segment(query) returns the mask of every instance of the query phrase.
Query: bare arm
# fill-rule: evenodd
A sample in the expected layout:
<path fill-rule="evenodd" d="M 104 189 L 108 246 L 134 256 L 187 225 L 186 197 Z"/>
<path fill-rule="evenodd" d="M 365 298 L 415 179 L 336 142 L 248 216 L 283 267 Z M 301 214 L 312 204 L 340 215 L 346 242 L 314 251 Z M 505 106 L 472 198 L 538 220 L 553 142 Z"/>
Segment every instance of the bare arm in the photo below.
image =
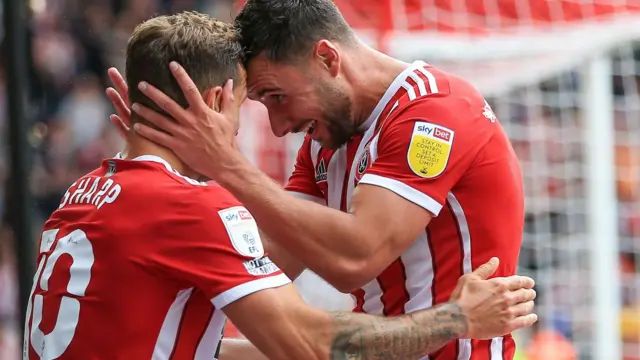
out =
<path fill-rule="evenodd" d="M 372 279 L 410 246 L 431 219 L 431 214 L 421 207 L 384 188 L 371 185 L 359 185 L 355 190 L 348 213 L 343 212 L 293 197 L 271 181 L 267 176 L 250 165 L 243 157 L 232 161 L 233 168 L 219 176 L 219 182 L 242 201 L 254 216 L 264 232 L 303 263 L 342 292 L 349 292 Z"/>
<path fill-rule="evenodd" d="M 305 359 L 330 360 L 352 359 L 367 360 L 385 360 L 417 358 L 435 351 L 456 338 L 471 338 L 486 339 L 496 337 L 533 324 L 538 319 L 532 312 L 535 293 L 532 289 L 534 282 L 529 278 L 516 276 L 486 280 L 498 267 L 499 261 L 494 258 L 470 274 L 463 276 L 454 291 L 450 302 L 425 310 L 398 317 L 385 317 L 339 312 L 330 313 L 311 308 L 304 303 L 292 285 L 268 289 L 251 294 L 226 306 L 222 309 L 243 334 L 268 358 L 283 360 Z"/>
<path fill-rule="evenodd" d="M 445 345 L 448 341 L 464 336 L 467 332 L 467 321 L 460 307 L 452 303 L 444 304 L 432 309 L 401 317 L 389 318 L 368 315 L 337 312 L 329 313 L 308 307 L 297 294 L 292 285 L 280 288 L 264 290 L 246 297 L 231 304 L 223 309 L 234 323 L 268 358 L 287 360 L 301 359 L 318 360 L 360 359 L 381 360 L 416 358 L 436 350 Z M 259 354 L 246 344 L 237 342 L 230 348 L 224 349 L 227 344 L 223 344 L 220 360 L 237 358 L 260 359 Z"/>

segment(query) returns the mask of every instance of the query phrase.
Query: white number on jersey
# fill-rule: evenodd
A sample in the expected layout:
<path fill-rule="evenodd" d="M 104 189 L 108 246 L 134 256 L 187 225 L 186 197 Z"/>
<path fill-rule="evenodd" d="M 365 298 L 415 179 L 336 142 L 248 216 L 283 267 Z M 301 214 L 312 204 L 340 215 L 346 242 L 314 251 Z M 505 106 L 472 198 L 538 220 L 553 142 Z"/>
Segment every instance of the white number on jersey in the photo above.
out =
<path fill-rule="evenodd" d="M 91 269 L 94 263 L 94 254 L 92 245 L 84 232 L 80 230 L 75 230 L 55 242 L 59 229 L 45 231 L 42 235 L 40 250 L 41 254 L 50 251 L 52 246 L 56 245 L 50 256 L 44 255 L 39 263 L 35 276 L 27 309 L 23 350 L 23 359 L 28 359 L 30 345 L 41 359 L 57 359 L 65 352 L 73 339 L 79 321 L 80 303 L 78 299 L 68 296 L 62 297 L 54 328 L 50 333 L 44 334 L 39 327 L 42 319 L 43 303 L 43 295 L 34 295 L 37 286 L 44 291 L 48 291 L 50 278 L 53 273 L 57 260 L 64 254 L 70 255 L 72 259 L 72 264 L 70 268 L 70 278 L 66 288 L 67 294 L 83 297 L 91 279 Z M 29 320 L 32 316 L 31 325 Z"/>

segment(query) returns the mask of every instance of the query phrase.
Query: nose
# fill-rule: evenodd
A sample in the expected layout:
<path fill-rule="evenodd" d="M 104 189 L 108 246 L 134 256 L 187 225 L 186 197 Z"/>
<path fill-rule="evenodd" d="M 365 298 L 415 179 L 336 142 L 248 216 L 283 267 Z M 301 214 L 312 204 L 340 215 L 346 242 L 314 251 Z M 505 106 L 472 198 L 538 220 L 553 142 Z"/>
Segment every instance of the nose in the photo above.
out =
<path fill-rule="evenodd" d="M 287 117 L 282 115 L 283 114 L 278 114 L 272 111 L 269 111 L 269 118 L 270 124 L 273 134 L 277 137 L 282 137 L 286 135 L 292 131 L 292 126 L 291 122 L 287 120 Z"/>
<path fill-rule="evenodd" d="M 271 126 L 273 134 L 277 137 L 282 137 L 290 133 L 291 133 L 291 126 L 286 123 L 281 123 L 271 122 Z"/>

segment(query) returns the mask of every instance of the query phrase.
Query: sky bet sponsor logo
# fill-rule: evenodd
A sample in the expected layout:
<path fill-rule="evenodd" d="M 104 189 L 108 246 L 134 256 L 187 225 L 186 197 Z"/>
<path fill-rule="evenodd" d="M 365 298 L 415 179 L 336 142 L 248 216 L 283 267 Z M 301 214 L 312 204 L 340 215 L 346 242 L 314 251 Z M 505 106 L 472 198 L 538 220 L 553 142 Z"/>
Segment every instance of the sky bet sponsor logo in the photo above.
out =
<path fill-rule="evenodd" d="M 430 124 L 428 125 L 419 125 L 417 128 L 417 132 L 427 135 L 449 142 L 451 139 L 451 132 L 443 128 L 439 127 Z"/>
<path fill-rule="evenodd" d="M 225 211 L 223 215 L 224 219 L 228 222 L 233 222 L 241 220 L 249 220 L 253 219 L 253 218 L 249 211 L 245 210 L 243 209 L 245 208 L 240 208 L 240 210 L 236 210 L 236 208 L 232 209 L 228 209 L 231 211 Z"/>

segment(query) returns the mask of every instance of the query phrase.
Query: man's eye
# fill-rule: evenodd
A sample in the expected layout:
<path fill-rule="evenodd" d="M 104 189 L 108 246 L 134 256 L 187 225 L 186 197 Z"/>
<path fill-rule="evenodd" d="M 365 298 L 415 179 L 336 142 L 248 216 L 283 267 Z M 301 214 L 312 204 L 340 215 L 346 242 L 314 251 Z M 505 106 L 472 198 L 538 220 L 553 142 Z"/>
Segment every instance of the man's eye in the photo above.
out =
<path fill-rule="evenodd" d="M 284 95 L 280 94 L 274 94 L 270 97 L 277 103 L 281 103 L 284 98 Z"/>

